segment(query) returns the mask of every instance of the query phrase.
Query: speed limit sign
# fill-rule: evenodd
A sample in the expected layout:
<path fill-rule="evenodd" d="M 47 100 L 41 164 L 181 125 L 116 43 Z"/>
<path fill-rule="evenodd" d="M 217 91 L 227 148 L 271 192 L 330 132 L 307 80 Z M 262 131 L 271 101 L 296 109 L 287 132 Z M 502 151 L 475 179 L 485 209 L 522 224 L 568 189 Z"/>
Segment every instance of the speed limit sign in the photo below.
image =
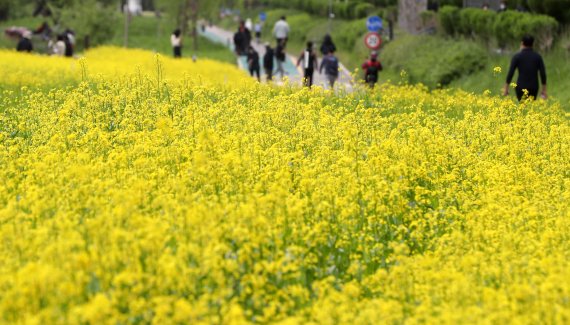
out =
<path fill-rule="evenodd" d="M 379 49 L 382 43 L 382 40 L 381 35 L 375 32 L 371 32 L 367 34 L 366 35 L 364 40 L 366 45 L 369 49 L 374 50 L 375 50 Z"/>

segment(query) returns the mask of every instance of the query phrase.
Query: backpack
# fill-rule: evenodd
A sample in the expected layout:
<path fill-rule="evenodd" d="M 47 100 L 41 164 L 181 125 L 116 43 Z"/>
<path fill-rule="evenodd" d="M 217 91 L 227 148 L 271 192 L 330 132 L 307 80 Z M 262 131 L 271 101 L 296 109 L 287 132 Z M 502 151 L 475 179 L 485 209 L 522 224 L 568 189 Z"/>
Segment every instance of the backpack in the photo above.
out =
<path fill-rule="evenodd" d="M 378 74 L 380 70 L 379 68 L 379 64 L 372 64 L 367 67 L 365 76 L 366 82 L 377 82 L 378 78 Z"/>
<path fill-rule="evenodd" d="M 327 58 L 323 59 L 326 60 L 326 64 L 325 73 L 328 75 L 334 76 L 338 76 L 339 72 L 339 63 L 337 58 L 336 57 L 332 57 L 331 58 Z"/>

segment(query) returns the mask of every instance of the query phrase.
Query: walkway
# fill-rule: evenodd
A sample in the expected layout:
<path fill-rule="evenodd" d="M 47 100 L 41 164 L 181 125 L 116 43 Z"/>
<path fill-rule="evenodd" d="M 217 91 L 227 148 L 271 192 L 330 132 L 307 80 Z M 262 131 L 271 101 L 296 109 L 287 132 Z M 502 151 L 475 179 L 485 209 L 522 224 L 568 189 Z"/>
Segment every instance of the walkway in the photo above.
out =
<path fill-rule="evenodd" d="M 233 35 L 235 33 L 215 26 L 209 26 L 211 27 L 206 27 L 204 31 L 200 31 L 201 35 L 214 42 L 222 44 L 226 46 L 234 52 Z M 296 65 L 297 58 L 288 53 L 284 67 L 287 78 L 293 83 L 301 84 L 303 73 L 301 68 L 297 68 Z M 341 84 L 348 89 L 352 89 L 352 78 L 348 70 L 341 63 L 340 66 L 341 71 L 337 84 Z M 315 71 L 314 78 L 314 84 L 327 88 L 328 86 L 325 75 Z M 261 60 L 265 51 L 265 46 L 253 40 L 252 45 L 260 55 Z M 237 63 L 239 67 L 247 71 L 248 71 L 246 56 L 237 58 Z M 276 75 L 274 79 L 279 79 Z M 263 70 L 262 73 L 264 75 Z"/>

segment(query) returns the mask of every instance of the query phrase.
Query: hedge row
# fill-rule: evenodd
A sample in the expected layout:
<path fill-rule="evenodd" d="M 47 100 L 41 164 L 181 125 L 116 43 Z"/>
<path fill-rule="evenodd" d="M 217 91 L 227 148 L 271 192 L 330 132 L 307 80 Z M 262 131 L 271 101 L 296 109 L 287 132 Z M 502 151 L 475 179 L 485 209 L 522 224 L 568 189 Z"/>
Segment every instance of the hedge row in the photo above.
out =
<path fill-rule="evenodd" d="M 476 38 L 488 42 L 496 39 L 499 46 L 503 47 L 508 46 L 516 46 L 520 43 L 520 39 L 526 34 L 533 35 L 537 41 L 537 45 L 544 50 L 549 49 L 552 45 L 553 40 L 558 28 L 558 23 L 554 18 L 544 15 L 539 15 L 508 10 L 501 13 L 473 8 L 462 9 L 452 6 L 443 6 L 439 12 L 439 19 L 442 29 L 446 34 L 454 36 L 464 36 L 472 38 Z"/>
<path fill-rule="evenodd" d="M 397 0 L 349 0 L 347 1 L 333 1 L 333 12 L 336 17 L 346 19 L 356 19 L 363 18 L 378 12 L 378 8 L 397 5 Z M 329 9 L 329 0 L 263 0 L 262 4 L 272 7 L 296 9 L 301 10 L 314 15 L 327 16 Z"/>
<path fill-rule="evenodd" d="M 463 40 L 448 40 L 443 38 L 426 35 L 418 36 L 406 35 L 397 38 L 394 42 L 389 42 L 382 51 L 382 63 L 396 71 L 405 70 L 411 84 L 420 82 L 431 88 L 438 88 L 449 84 L 453 81 L 480 70 L 486 65 L 488 56 L 486 50 L 475 42 Z"/>

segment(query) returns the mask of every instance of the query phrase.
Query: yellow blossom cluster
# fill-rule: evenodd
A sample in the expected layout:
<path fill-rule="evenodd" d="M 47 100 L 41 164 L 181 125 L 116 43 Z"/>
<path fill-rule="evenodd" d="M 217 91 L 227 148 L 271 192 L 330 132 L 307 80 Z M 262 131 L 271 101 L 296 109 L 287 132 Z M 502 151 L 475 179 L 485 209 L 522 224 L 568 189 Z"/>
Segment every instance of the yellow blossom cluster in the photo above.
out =
<path fill-rule="evenodd" d="M 229 64 L 205 59 L 194 62 L 189 59 L 175 59 L 143 50 L 117 48 L 119 47 L 99 47 L 86 52 L 85 57 L 77 59 L 31 54 L 23 54 L 6 50 L 0 50 L 0 70 L 2 77 L 0 84 L 4 87 L 14 86 L 18 87 L 25 86 L 40 88 L 50 88 L 54 86 L 61 86 L 74 85 L 88 78 L 94 81 L 123 79 L 140 78 L 150 75 L 163 77 L 161 82 L 165 82 L 186 79 L 195 79 L 205 83 L 230 83 L 244 82 L 244 73 Z"/>
<path fill-rule="evenodd" d="M 4 90 L 0 103 L 0 323 L 53 324 L 233 324 L 264 323 L 287 324 L 505 324 L 570 323 L 570 123 L 558 105 L 530 101 L 519 105 L 504 99 L 455 91 L 428 91 L 420 86 L 385 86 L 374 91 L 362 90 L 346 93 L 262 85 L 246 81 L 230 83 L 183 78 L 171 83 L 158 82 L 160 61 L 155 75 L 122 77 L 80 82 L 77 86 L 50 90 Z M 108 70 L 125 63 L 109 54 Z M 46 72 L 61 61 L 46 57 Z M 97 60 L 84 62 L 91 72 Z"/>

